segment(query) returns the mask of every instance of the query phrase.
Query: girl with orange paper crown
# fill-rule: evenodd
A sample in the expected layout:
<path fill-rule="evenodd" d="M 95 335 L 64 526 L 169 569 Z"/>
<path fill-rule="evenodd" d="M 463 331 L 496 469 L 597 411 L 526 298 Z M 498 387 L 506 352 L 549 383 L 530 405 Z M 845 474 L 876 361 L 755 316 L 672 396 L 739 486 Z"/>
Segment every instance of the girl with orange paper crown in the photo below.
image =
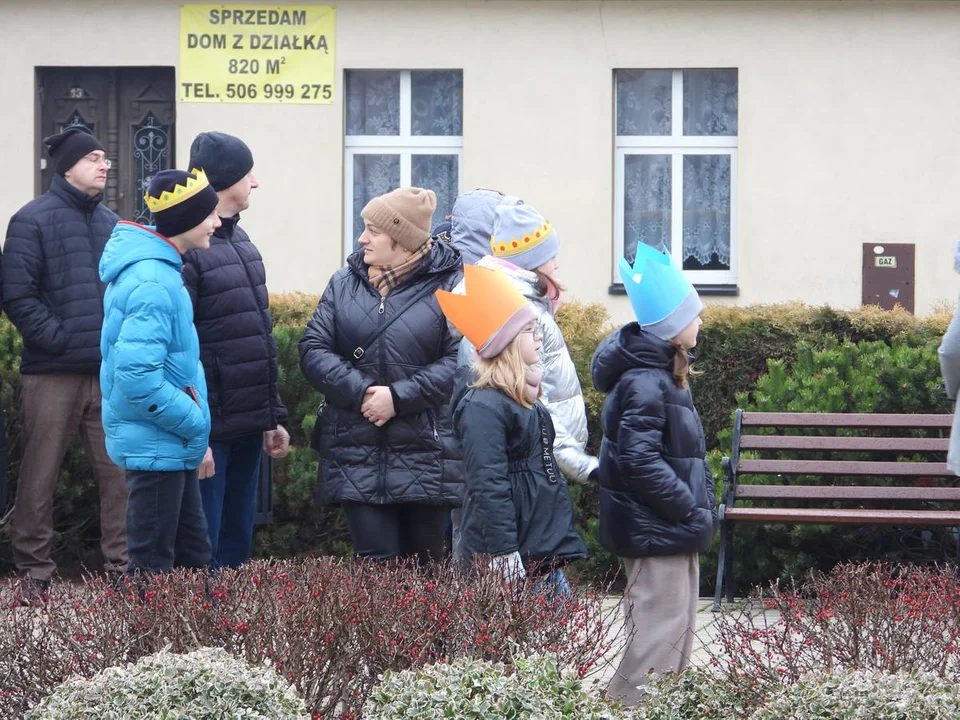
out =
<path fill-rule="evenodd" d="M 471 367 L 458 370 L 451 406 L 455 430 L 464 455 L 466 488 L 461 520 L 461 557 L 475 561 L 477 556 L 492 556 L 492 564 L 510 582 L 521 582 L 531 571 L 545 574 L 572 559 L 586 557 L 586 547 L 575 529 L 572 505 L 566 482 L 553 454 L 555 431 L 550 415 L 540 401 L 540 374 L 535 368 L 540 356 L 541 338 L 536 327 L 536 314 L 503 271 L 468 265 L 464 267 L 464 295 L 438 290 L 437 297 L 446 318 L 477 348 L 477 359 Z"/>
<path fill-rule="evenodd" d="M 628 579 L 623 599 L 628 644 L 618 669 L 608 687 L 608 694 L 631 706 L 639 701 L 649 672 L 679 672 L 688 664 L 692 648 L 699 591 L 698 553 L 711 547 L 716 525 L 714 479 L 705 458 L 704 432 L 688 386 L 690 351 L 696 344 L 703 304 L 693 287 L 668 256 L 641 242 L 633 266 L 621 258 L 621 275 L 637 319 L 605 338 L 593 355 L 591 370 L 595 387 L 609 394 L 602 412 L 603 436 L 600 453 L 600 504 L 599 533 L 601 545 L 622 558 Z"/>
<path fill-rule="evenodd" d="M 586 451 L 587 435 L 587 419 L 585 403 L 576 369 L 555 316 L 564 289 L 558 278 L 560 242 L 556 229 L 531 205 L 505 202 L 495 207 L 488 254 L 477 261 L 477 265 L 501 270 L 524 296 L 536 313 L 536 322 L 543 338 L 538 368 L 542 373 L 542 402 L 551 415 L 557 434 L 555 453 L 561 471 L 570 482 L 585 484 L 596 481 L 597 459 Z M 473 348 L 461 343 L 458 365 L 470 364 L 474 358 Z"/>
<path fill-rule="evenodd" d="M 549 413 L 555 429 L 554 454 L 560 471 L 569 482 L 596 485 L 598 460 L 586 450 L 588 431 L 586 408 L 578 375 L 555 315 L 561 300 L 562 286 L 558 280 L 560 241 L 557 231 L 535 208 L 509 196 L 501 197 L 492 209 L 482 209 L 482 202 L 491 202 L 483 194 L 489 191 L 476 191 L 461 196 L 454 206 L 451 231 L 454 243 L 463 249 L 468 238 L 472 246 L 479 244 L 486 221 L 485 255 L 476 260 L 477 266 L 501 270 L 525 298 L 536 313 L 536 325 L 542 336 L 541 350 L 537 368 L 541 373 L 542 403 Z M 460 343 L 458 366 L 470 366 L 476 359 L 475 349 L 467 338 Z M 454 508 L 452 548 L 455 558 L 460 556 L 459 510 Z M 559 593 L 569 588 L 563 571 L 558 569 L 549 578 Z"/>

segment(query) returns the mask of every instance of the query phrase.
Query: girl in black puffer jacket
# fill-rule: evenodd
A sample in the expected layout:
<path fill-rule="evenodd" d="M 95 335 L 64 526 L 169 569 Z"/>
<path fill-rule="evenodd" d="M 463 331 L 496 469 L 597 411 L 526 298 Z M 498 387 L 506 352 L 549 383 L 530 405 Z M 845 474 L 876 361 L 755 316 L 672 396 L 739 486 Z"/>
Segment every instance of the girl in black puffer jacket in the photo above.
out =
<path fill-rule="evenodd" d="M 587 556 L 585 545 L 575 530 L 572 505 L 566 483 L 553 454 L 554 428 L 548 412 L 539 401 L 540 377 L 532 368 L 538 362 L 541 340 L 536 330 L 536 313 L 506 276 L 498 270 L 465 265 L 464 295 L 441 291 L 436 294 L 445 315 L 477 349 L 478 358 L 472 367 L 459 369 L 452 405 L 454 426 L 463 451 L 466 489 L 461 520 L 461 553 L 463 557 L 492 556 L 492 564 L 511 582 L 522 581 L 533 566 L 546 573 L 571 559 Z"/>
<path fill-rule="evenodd" d="M 595 387 L 609 394 L 603 409 L 603 437 L 600 454 L 600 539 L 605 548 L 621 557 L 627 574 L 627 588 L 623 599 L 629 642 L 617 672 L 608 687 L 608 694 L 632 707 L 639 699 L 649 671 L 678 672 L 688 664 L 692 647 L 699 590 L 698 552 L 709 548 L 715 532 L 714 483 L 705 458 L 705 437 L 688 385 L 689 349 L 695 346 L 702 304 L 695 290 L 666 255 L 640 243 L 634 268 L 622 260 L 621 275 L 638 319 L 610 335 L 598 346 L 591 367 Z"/>

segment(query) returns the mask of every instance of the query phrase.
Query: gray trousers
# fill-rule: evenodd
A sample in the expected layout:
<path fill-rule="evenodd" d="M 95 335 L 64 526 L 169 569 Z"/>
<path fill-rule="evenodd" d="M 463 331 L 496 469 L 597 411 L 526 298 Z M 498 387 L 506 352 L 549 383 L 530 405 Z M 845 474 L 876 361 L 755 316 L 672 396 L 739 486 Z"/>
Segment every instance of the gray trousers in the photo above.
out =
<path fill-rule="evenodd" d="M 699 563 L 697 553 L 634 559 L 622 558 L 627 575 L 627 584 L 622 603 L 625 620 L 624 628 L 627 644 L 619 666 L 607 689 L 610 696 L 621 700 L 625 706 L 631 707 L 639 701 L 650 672 L 679 672 L 689 664 L 696 626 L 696 612 L 699 593 Z"/>
<path fill-rule="evenodd" d="M 101 549 L 106 570 L 123 572 L 127 564 L 126 529 L 127 492 L 124 471 L 113 463 L 107 455 L 101 417 L 101 396 L 98 377 L 89 375 L 73 374 L 29 374 L 21 376 L 21 409 L 23 424 L 23 452 L 15 501 L 12 530 L 13 557 L 19 571 L 41 580 L 48 580 L 57 569 L 50 556 L 53 540 L 53 497 L 61 465 L 70 443 L 79 431 L 85 449 L 92 463 L 94 475 L 99 487 L 101 538 Z"/>

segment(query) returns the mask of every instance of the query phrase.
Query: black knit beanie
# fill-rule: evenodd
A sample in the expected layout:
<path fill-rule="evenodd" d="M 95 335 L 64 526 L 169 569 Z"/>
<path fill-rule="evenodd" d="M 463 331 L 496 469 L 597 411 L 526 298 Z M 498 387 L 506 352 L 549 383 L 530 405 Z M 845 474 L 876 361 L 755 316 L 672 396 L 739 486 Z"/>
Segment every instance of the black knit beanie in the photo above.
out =
<path fill-rule="evenodd" d="M 151 181 L 148 192 L 145 197 L 148 207 L 154 215 L 157 232 L 168 238 L 181 234 L 201 224 L 213 211 L 219 202 L 219 198 L 202 172 L 189 173 L 172 169 L 158 172 Z"/>
<path fill-rule="evenodd" d="M 62 176 L 69 170 L 84 156 L 95 151 L 104 151 L 104 148 L 98 139 L 85 127 L 72 126 L 57 134 L 46 137 L 43 141 L 54 163 L 55 172 Z"/>
<path fill-rule="evenodd" d="M 196 137 L 191 146 L 189 167 L 204 170 L 214 190 L 220 191 L 230 187 L 243 178 L 252 169 L 254 162 L 252 154 L 248 146 L 240 138 L 221 132 L 211 131 L 201 133 Z"/>

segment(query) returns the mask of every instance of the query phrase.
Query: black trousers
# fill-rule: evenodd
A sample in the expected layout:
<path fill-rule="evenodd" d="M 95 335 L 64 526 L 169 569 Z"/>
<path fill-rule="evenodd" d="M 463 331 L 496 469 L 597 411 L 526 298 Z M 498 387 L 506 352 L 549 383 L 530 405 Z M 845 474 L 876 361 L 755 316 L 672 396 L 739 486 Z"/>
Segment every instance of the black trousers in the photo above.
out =
<path fill-rule="evenodd" d="M 355 553 L 360 556 L 383 560 L 399 557 L 416 557 L 421 565 L 443 559 L 446 554 L 445 542 L 449 513 L 448 507 L 414 503 L 379 505 L 350 502 L 343 502 L 343 507 L 348 524 Z"/>
<path fill-rule="evenodd" d="M 129 493 L 127 508 L 127 542 L 129 553 L 128 571 L 167 572 L 174 567 L 200 568 L 209 566 L 211 559 L 211 549 L 206 520 L 202 506 L 197 469 L 182 471 L 126 471 L 126 480 Z"/>

